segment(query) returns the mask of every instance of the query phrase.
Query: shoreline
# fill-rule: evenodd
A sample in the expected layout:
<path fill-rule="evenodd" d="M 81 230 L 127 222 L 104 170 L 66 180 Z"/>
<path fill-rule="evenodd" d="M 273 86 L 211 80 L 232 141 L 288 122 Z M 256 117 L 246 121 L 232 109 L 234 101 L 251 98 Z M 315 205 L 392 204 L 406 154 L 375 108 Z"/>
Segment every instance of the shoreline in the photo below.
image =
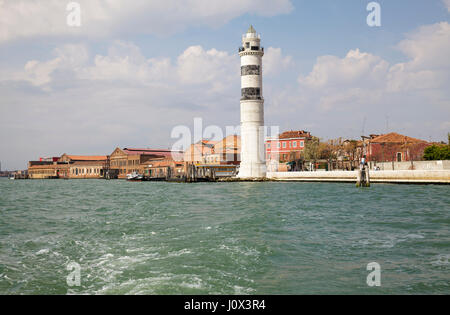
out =
<path fill-rule="evenodd" d="M 248 178 L 226 177 L 211 178 L 207 177 L 194 180 L 191 181 L 185 178 L 168 178 L 170 179 L 163 178 L 147 179 L 143 181 L 191 182 L 281 182 L 325 182 L 348 183 L 356 183 L 357 179 L 358 171 L 340 171 L 286 172 L 267 172 L 266 178 Z M 369 171 L 370 183 L 412 184 L 421 184 L 425 185 L 429 184 L 450 185 L 450 170 L 381 170 L 379 171 Z M 95 179 L 106 180 L 105 178 L 78 178 L 81 179 Z M 68 178 L 45 178 L 48 179 L 60 179 L 69 180 Z M 29 178 L 15 178 L 18 180 L 31 179 Z M 127 180 L 125 179 L 109 179 L 112 180 Z"/>

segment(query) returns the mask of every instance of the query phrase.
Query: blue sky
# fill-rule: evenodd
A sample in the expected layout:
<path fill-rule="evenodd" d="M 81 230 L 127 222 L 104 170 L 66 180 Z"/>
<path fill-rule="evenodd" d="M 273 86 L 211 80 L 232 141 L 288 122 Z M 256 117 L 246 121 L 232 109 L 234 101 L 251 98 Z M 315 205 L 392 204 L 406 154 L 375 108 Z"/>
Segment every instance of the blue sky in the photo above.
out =
<path fill-rule="evenodd" d="M 369 27 L 366 23 L 368 1 L 358 0 L 339 1 L 333 0 L 304 1 L 274 0 L 187 1 L 163 0 L 129 2 L 117 0 L 115 6 L 104 0 L 81 0 L 82 25 L 79 29 L 66 26 L 66 0 L 7 0 L 0 3 L 0 111 L 3 119 L 0 129 L 0 159 L 4 168 L 25 168 L 28 160 L 65 153 L 78 154 L 109 154 L 118 146 L 170 147 L 176 140 L 170 137 L 171 130 L 178 125 L 192 126 L 194 117 L 202 117 L 205 125 L 239 125 L 239 102 L 240 88 L 238 48 L 241 36 L 251 23 L 260 34 L 267 53 L 264 59 L 264 77 L 265 117 L 267 125 L 277 125 L 282 130 L 306 129 L 323 139 L 360 137 L 363 126 L 366 134 L 393 131 L 428 140 L 443 141 L 450 130 L 449 68 L 450 40 L 449 12 L 450 1 L 442 0 L 423 1 L 409 0 L 381 1 L 382 27 Z"/>

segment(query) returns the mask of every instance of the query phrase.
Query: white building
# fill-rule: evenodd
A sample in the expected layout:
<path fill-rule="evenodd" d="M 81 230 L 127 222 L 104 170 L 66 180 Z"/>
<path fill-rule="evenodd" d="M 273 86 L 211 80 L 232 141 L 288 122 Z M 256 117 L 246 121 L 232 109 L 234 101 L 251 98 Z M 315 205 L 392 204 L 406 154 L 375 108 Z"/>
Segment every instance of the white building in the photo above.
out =
<path fill-rule="evenodd" d="M 241 58 L 241 99 L 240 103 L 241 113 L 241 163 L 238 178 L 264 178 L 266 174 L 265 152 L 264 145 L 264 100 L 262 94 L 262 58 L 264 54 L 264 48 L 260 46 L 260 36 L 251 25 L 246 34 L 243 35 L 242 42 L 242 46 L 239 50 L 239 54 Z"/>

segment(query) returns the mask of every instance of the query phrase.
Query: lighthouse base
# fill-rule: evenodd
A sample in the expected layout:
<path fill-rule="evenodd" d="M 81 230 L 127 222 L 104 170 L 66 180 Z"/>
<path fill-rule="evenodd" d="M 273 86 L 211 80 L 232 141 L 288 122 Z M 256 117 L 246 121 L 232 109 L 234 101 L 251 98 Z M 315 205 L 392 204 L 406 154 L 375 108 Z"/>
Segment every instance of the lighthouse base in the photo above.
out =
<path fill-rule="evenodd" d="M 255 178 L 256 179 L 265 178 L 267 173 L 266 164 L 264 163 L 241 163 L 239 170 L 239 172 L 237 176 L 238 178 L 247 179 Z"/>

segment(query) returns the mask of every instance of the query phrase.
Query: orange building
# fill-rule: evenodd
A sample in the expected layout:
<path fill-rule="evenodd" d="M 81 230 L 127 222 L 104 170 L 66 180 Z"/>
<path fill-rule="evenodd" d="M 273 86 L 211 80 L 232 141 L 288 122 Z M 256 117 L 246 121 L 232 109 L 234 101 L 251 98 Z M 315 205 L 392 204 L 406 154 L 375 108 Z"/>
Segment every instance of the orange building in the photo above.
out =
<path fill-rule="evenodd" d="M 185 151 L 184 156 L 183 158 L 185 162 L 197 164 L 201 164 L 205 162 L 205 156 L 209 155 L 213 153 L 214 144 L 217 142 L 213 141 L 202 140 L 194 144 L 191 144 L 189 148 Z"/>
<path fill-rule="evenodd" d="M 219 141 L 214 144 L 211 154 L 206 154 L 204 159 L 204 163 L 211 165 L 240 165 L 241 138 L 236 135 L 230 135 Z"/>
<path fill-rule="evenodd" d="M 52 161 L 43 159 L 40 161 L 30 161 L 28 165 L 28 173 L 30 179 L 70 178 L 104 178 L 104 171 L 107 166 L 107 156 L 90 156 L 70 155 L 64 154 L 54 162 L 53 158 Z"/>

